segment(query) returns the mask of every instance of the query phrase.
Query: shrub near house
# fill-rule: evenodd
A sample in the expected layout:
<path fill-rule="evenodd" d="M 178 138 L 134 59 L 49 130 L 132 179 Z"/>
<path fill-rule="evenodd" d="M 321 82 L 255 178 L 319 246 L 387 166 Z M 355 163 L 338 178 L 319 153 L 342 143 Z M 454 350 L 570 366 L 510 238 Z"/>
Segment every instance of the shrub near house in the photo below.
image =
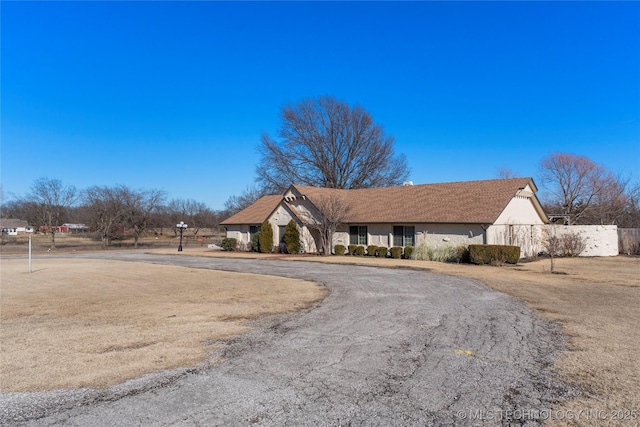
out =
<path fill-rule="evenodd" d="M 284 236 L 284 242 L 286 247 L 287 253 L 292 254 L 296 254 L 300 252 L 301 248 L 300 234 L 296 223 L 294 220 L 290 220 L 285 229 Z"/>
<path fill-rule="evenodd" d="M 516 246 L 498 245 L 469 245 L 470 259 L 472 263 L 481 265 L 486 264 L 492 264 L 492 265 L 505 263 L 516 264 L 520 258 L 520 247 Z"/>
<path fill-rule="evenodd" d="M 267 219 L 262 225 L 260 230 L 259 237 L 259 248 L 260 252 L 265 253 L 270 253 L 273 249 L 273 229 L 271 224 Z"/>

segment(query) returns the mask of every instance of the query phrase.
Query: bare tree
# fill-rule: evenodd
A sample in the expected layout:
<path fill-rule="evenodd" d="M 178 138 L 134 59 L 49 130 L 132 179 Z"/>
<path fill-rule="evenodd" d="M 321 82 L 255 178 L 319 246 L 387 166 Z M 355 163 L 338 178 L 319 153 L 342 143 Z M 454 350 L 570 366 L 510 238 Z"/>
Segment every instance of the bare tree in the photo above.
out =
<path fill-rule="evenodd" d="M 165 196 L 165 192 L 157 189 L 136 191 L 131 190 L 123 186 L 121 189 L 124 206 L 124 220 L 134 234 L 134 247 L 137 248 L 140 237 L 148 228 L 153 215 L 164 201 Z"/>
<path fill-rule="evenodd" d="M 19 198 L 4 202 L 2 209 L 2 218 L 13 218 L 25 220 L 32 226 L 45 225 L 41 223 L 38 206 L 34 203 L 23 198 Z"/>
<path fill-rule="evenodd" d="M 542 229 L 542 236 L 543 234 L 542 243 L 542 248 L 545 253 L 549 255 L 550 259 L 550 272 L 555 274 L 555 258 L 560 255 L 560 252 L 562 245 L 560 238 L 558 236 L 554 225 L 553 224 L 549 226 Z"/>
<path fill-rule="evenodd" d="M 312 186 L 347 189 L 400 185 L 408 176 L 408 167 L 404 155 L 394 155 L 394 138 L 385 134 L 382 126 L 375 124 L 369 113 L 360 106 L 351 106 L 330 96 L 313 99 L 305 99 L 294 105 L 284 106 L 281 110 L 282 125 L 279 131 L 280 143 L 263 133 L 260 149 L 262 157 L 257 169 L 257 180 L 266 192 L 281 193 L 292 183 Z"/>
<path fill-rule="evenodd" d="M 188 224 L 188 230 L 196 237 L 200 229 L 204 227 L 216 227 L 216 217 L 212 210 L 207 207 L 204 203 L 191 199 L 172 199 L 167 206 L 167 210 L 169 214 L 169 218 L 172 222 L 175 232 L 175 224 L 182 221 Z"/>
<path fill-rule="evenodd" d="M 87 221 L 100 235 L 103 247 L 110 246 L 111 242 L 117 235 L 119 228 L 123 226 L 127 210 L 126 200 L 130 191 L 126 186 L 120 185 L 115 187 L 99 186 L 93 186 L 84 191 L 84 196 L 85 210 L 87 217 Z"/>
<path fill-rule="evenodd" d="M 541 171 L 541 181 L 550 196 L 546 202 L 550 210 L 556 210 L 560 212 L 549 212 L 569 215 L 571 224 L 584 222 L 582 221 L 597 200 L 613 199 L 619 185 L 615 176 L 603 166 L 595 163 L 587 157 L 564 153 L 553 153 L 542 159 L 540 163 Z M 594 221 L 601 222 L 591 218 L 590 222 Z"/>
<path fill-rule="evenodd" d="M 330 255 L 332 252 L 333 235 L 337 229 L 344 221 L 349 209 L 343 198 L 336 194 L 330 194 L 325 196 L 314 198 L 314 205 L 317 211 L 318 215 L 310 215 L 305 217 L 305 225 L 309 228 L 318 232 L 320 239 L 320 252 L 325 255 Z"/>
<path fill-rule="evenodd" d="M 77 196 L 77 191 L 75 187 L 71 185 L 64 185 L 60 179 L 40 178 L 35 181 L 31 187 L 31 191 L 27 196 L 27 201 L 33 204 L 32 206 L 35 210 L 37 221 L 37 225 L 44 225 L 51 238 L 52 247 L 55 247 L 55 241 L 56 227 L 60 225 L 60 221 L 65 213 L 67 208 L 71 207 L 76 200 Z"/>
<path fill-rule="evenodd" d="M 636 183 L 635 185 L 628 185 L 627 189 L 625 193 L 626 197 L 626 203 L 622 212 L 621 215 L 619 226 L 627 228 L 640 228 L 640 183 Z"/>

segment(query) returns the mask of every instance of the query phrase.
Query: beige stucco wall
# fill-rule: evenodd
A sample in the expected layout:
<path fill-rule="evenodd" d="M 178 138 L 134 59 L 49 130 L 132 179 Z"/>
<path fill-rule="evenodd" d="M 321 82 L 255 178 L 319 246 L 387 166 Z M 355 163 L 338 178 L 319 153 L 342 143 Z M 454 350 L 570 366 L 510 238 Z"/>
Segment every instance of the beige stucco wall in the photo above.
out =
<path fill-rule="evenodd" d="M 531 198 L 524 196 L 515 196 L 507 205 L 495 221 L 493 225 L 511 224 L 528 225 L 541 225 L 545 223 L 544 219 L 543 219 L 535 208 Z M 529 189 L 528 185 L 525 189 L 525 191 Z"/>
<path fill-rule="evenodd" d="M 318 212 L 309 201 L 301 198 L 299 194 L 293 194 L 290 190 L 285 193 L 284 197 L 285 199 L 289 198 L 288 202 L 296 212 L 302 223 L 297 221 L 301 234 L 301 239 L 303 246 L 303 251 L 309 253 L 317 252 L 320 242 L 318 232 L 309 228 L 305 224 L 314 222 L 314 221 L 321 217 Z M 336 240 L 336 236 L 334 234 L 334 241 Z M 288 209 L 283 208 L 288 212 Z"/>
<path fill-rule="evenodd" d="M 576 233 L 583 238 L 586 244 L 586 249 L 578 256 L 617 256 L 619 252 L 617 225 L 574 225 L 570 226 L 558 225 L 548 226 L 553 227 L 558 236 L 571 232 Z"/>
<path fill-rule="evenodd" d="M 542 231 L 543 225 L 515 224 L 500 224 L 491 226 L 487 230 L 487 244 L 504 245 L 515 245 L 521 248 L 521 258 L 536 256 L 542 249 Z"/>
<path fill-rule="evenodd" d="M 507 245 L 513 245 L 520 246 L 521 250 L 521 257 L 536 256 L 542 249 L 542 228 L 545 223 L 544 219 L 536 209 L 532 200 L 533 193 L 528 185 L 521 194 L 523 195 L 516 195 L 509 203 L 493 224 L 488 227 L 486 241 L 487 244 Z"/>
<path fill-rule="evenodd" d="M 241 245 L 241 249 L 249 249 L 244 247 L 247 245 L 250 245 L 250 238 L 249 225 L 227 225 L 226 228 L 227 229 L 226 236 L 228 238 L 232 238 L 236 239 L 239 244 Z"/>
<path fill-rule="evenodd" d="M 349 227 L 346 225 L 341 225 L 334 234 L 332 243 L 334 248 L 337 244 L 344 245 L 346 248 L 349 244 Z"/>
<path fill-rule="evenodd" d="M 484 239 L 484 231 L 480 225 L 440 224 L 367 224 L 368 240 L 368 245 L 372 245 L 389 247 L 393 246 L 393 229 L 394 225 L 415 226 L 415 241 L 417 245 L 425 241 L 431 246 L 435 247 L 446 246 L 457 246 L 463 244 L 482 244 Z M 333 242 L 333 246 L 340 244 L 347 246 L 349 245 L 349 225 L 342 225 L 334 235 Z"/>
<path fill-rule="evenodd" d="M 484 231 L 480 225 L 472 224 L 424 224 L 422 225 L 416 225 L 416 245 L 425 242 L 432 247 L 436 247 L 455 246 L 473 244 L 482 244 L 484 241 Z"/>

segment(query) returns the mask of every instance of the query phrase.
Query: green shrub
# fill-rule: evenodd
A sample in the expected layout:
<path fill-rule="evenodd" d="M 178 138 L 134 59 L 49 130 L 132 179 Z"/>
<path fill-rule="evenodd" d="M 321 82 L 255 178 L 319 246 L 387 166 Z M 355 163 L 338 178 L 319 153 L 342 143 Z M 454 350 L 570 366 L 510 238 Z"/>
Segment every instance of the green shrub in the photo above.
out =
<path fill-rule="evenodd" d="M 233 238 L 223 238 L 220 245 L 224 251 L 235 251 L 237 247 L 237 239 Z"/>
<path fill-rule="evenodd" d="M 403 248 L 401 247 L 393 247 L 390 249 L 391 257 L 391 258 L 398 259 L 400 259 L 402 256 Z"/>
<path fill-rule="evenodd" d="M 373 245 L 369 245 L 367 248 L 367 255 L 370 256 L 375 256 L 375 253 L 378 247 L 379 246 Z"/>
<path fill-rule="evenodd" d="M 466 245 L 460 245 L 456 247 L 456 254 L 457 262 L 460 263 L 467 263 L 467 264 L 471 262 L 470 257 L 469 247 Z"/>
<path fill-rule="evenodd" d="M 388 248 L 386 247 L 378 247 L 375 252 L 375 256 L 380 258 L 384 258 L 386 257 L 388 252 Z"/>
<path fill-rule="evenodd" d="M 363 246 L 356 246 L 353 253 L 354 256 L 364 256 L 365 254 L 365 247 Z"/>
<path fill-rule="evenodd" d="M 340 256 L 344 255 L 347 249 L 344 245 L 340 244 L 339 244 L 334 247 L 334 251 L 335 255 L 339 255 Z"/>
<path fill-rule="evenodd" d="M 348 245 L 348 254 L 351 255 L 355 255 L 355 251 L 358 246 L 358 245 L 357 245 L 352 244 Z"/>
<path fill-rule="evenodd" d="M 300 235 L 297 224 L 294 220 L 290 220 L 285 229 L 284 236 L 284 240 L 287 252 L 290 254 L 295 254 L 299 253 L 301 248 Z"/>
<path fill-rule="evenodd" d="M 256 232 L 258 233 L 255 233 L 251 240 L 251 250 L 255 252 L 260 252 L 260 244 L 259 240 L 260 236 L 260 232 Z"/>
<path fill-rule="evenodd" d="M 273 247 L 273 229 L 270 222 L 267 219 L 262 225 L 260 230 L 259 241 L 259 248 L 260 252 L 264 253 L 268 253 L 272 251 Z"/>
<path fill-rule="evenodd" d="M 412 254 L 414 250 L 414 247 L 412 246 L 406 246 L 404 249 L 404 256 L 403 254 L 404 259 L 410 259 L 412 258 Z"/>
<path fill-rule="evenodd" d="M 479 245 L 469 245 L 469 251 L 470 259 L 472 263 L 481 265 L 485 264 L 498 265 L 505 263 L 516 264 L 520 258 L 520 247 L 516 246 L 498 245 Z"/>

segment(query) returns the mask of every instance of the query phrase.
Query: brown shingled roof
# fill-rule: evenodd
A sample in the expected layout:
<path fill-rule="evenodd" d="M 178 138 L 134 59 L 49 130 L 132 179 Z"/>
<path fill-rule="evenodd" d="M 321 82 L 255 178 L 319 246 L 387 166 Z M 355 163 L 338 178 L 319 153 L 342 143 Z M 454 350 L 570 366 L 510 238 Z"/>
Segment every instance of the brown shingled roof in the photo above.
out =
<path fill-rule="evenodd" d="M 24 220 L 9 218 L 0 218 L 0 226 L 3 228 L 9 228 L 26 227 L 29 225 L 28 221 Z"/>
<path fill-rule="evenodd" d="M 312 202 L 331 193 L 342 196 L 350 208 L 344 223 L 493 223 L 519 190 L 530 184 L 534 192 L 536 188 L 531 178 L 516 178 L 512 179 L 503 179 L 459 182 L 348 190 L 342 190 L 293 185 L 293 187 Z"/>
<path fill-rule="evenodd" d="M 312 202 L 333 194 L 343 199 L 348 206 L 348 212 L 344 222 L 353 224 L 392 223 L 465 223 L 488 224 L 494 223 L 518 190 L 530 185 L 533 191 L 537 191 L 535 184 L 531 178 L 501 179 L 444 183 L 347 190 L 295 185 L 291 187 Z M 261 224 L 276 208 L 283 199 L 280 195 L 263 197 L 254 204 L 221 223 L 224 224 Z"/>
<path fill-rule="evenodd" d="M 220 223 L 222 225 L 241 224 L 258 225 L 262 224 L 276 208 L 283 198 L 283 195 L 267 195 L 259 199 L 253 204 Z"/>

